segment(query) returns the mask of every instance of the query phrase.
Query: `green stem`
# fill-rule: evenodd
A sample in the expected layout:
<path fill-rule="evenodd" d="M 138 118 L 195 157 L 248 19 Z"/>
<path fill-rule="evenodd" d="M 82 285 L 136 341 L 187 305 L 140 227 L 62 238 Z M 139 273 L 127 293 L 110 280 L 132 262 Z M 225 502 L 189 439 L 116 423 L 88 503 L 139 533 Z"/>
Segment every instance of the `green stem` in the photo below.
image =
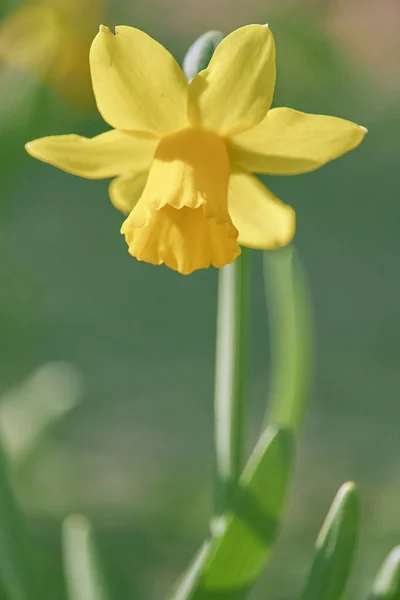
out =
<path fill-rule="evenodd" d="M 264 273 L 271 343 L 271 366 L 270 395 L 267 414 L 267 424 L 275 424 L 298 433 L 303 420 L 310 392 L 310 378 L 312 362 L 312 326 L 310 301 L 305 273 L 293 246 L 289 246 L 278 251 L 269 251 L 264 253 Z"/>
<path fill-rule="evenodd" d="M 217 329 L 215 388 L 215 442 L 216 464 L 215 503 L 216 516 L 220 514 L 229 507 L 231 494 L 237 483 L 243 466 L 243 450 L 245 425 L 244 414 L 244 401 L 247 379 L 248 345 L 248 277 L 249 255 L 245 249 L 235 262 L 220 269 L 219 276 Z"/>

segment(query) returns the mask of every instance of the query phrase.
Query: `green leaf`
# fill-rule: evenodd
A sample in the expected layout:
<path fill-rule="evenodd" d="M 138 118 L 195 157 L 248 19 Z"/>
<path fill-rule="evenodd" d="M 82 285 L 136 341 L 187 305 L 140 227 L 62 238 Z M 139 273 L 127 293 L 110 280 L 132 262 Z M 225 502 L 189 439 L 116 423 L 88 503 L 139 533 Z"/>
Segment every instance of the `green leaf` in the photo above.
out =
<path fill-rule="evenodd" d="M 350 570 L 356 545 L 359 523 L 359 502 L 357 490 L 354 483 L 349 482 L 343 485 L 339 491 L 333 503 L 317 539 L 315 557 L 307 583 L 302 596 L 302 600 L 341 600 Z"/>
<path fill-rule="evenodd" d="M 220 31 L 208 31 L 199 37 L 190 47 L 185 56 L 183 63 L 183 70 L 188 80 L 191 81 L 199 72 L 207 67 L 217 46 L 222 40 L 224 36 Z"/>
<path fill-rule="evenodd" d="M 271 342 L 271 361 L 270 390 L 267 417 L 267 424 L 274 424 L 298 432 L 302 424 L 310 393 L 310 384 L 312 365 L 312 351 L 313 333 L 311 304 L 305 271 L 292 244 L 291 245 L 282 249 L 264 252 L 264 276 Z"/>
<path fill-rule="evenodd" d="M 212 542 L 210 539 L 201 547 L 190 566 L 186 571 L 178 582 L 170 597 L 171 600 L 188 600 L 194 597 L 194 595 L 201 581 L 207 561 L 208 561 L 212 550 Z"/>
<path fill-rule="evenodd" d="M 98 552 L 94 542 L 92 529 L 90 524 L 86 518 L 80 515 L 71 515 L 64 521 L 63 528 L 63 550 L 64 566 L 69 600 L 108 600 L 109 596 L 103 573 L 100 564 Z"/>
<path fill-rule="evenodd" d="M 211 540 L 204 546 L 173 595 L 173 600 L 208 600 L 223 597 L 224 600 L 244 598 L 260 574 L 273 547 L 281 520 L 285 502 L 287 488 L 292 462 L 292 435 L 286 431 L 269 428 L 261 437 L 239 481 L 239 488 L 233 502 L 233 509 L 213 523 Z"/>
<path fill-rule="evenodd" d="M 369 600 L 400 600 L 400 546 L 398 546 L 389 554 L 382 566 L 374 582 Z"/>
<path fill-rule="evenodd" d="M 42 600 L 43 596 L 38 589 L 38 581 L 35 574 L 31 558 L 30 543 L 23 516 L 15 499 L 10 479 L 7 457 L 2 448 L 0 439 L 0 569 L 2 580 L 11 600 Z"/>

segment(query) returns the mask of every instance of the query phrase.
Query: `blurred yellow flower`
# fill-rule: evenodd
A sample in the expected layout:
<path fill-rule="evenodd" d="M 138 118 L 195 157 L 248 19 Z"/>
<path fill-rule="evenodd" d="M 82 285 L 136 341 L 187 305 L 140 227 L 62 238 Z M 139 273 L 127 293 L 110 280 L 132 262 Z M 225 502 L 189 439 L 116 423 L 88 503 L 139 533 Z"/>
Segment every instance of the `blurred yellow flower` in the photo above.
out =
<path fill-rule="evenodd" d="M 101 18 L 101 0 L 30 0 L 0 23 L 0 62 L 16 67 L 51 85 L 69 101 L 76 105 L 85 106 L 93 103 L 93 96 L 90 84 L 90 75 L 87 57 L 96 26 Z"/>
<path fill-rule="evenodd" d="M 224 39 L 217 48 L 207 69 L 199 73 L 189 84 L 176 61 L 166 49 L 143 32 L 130 27 L 117 27 L 115 35 L 102 25 L 92 45 L 90 59 L 93 87 L 100 114 L 114 129 L 91 139 L 73 135 L 47 137 L 28 143 L 27 150 L 32 156 L 76 175 L 89 178 L 116 177 L 109 187 L 111 202 L 128 216 L 122 226 L 130 254 L 138 259 L 154 264 L 164 264 L 184 274 L 210 266 L 221 267 L 233 261 L 240 253 L 240 245 L 260 249 L 278 248 L 289 243 L 295 233 L 295 212 L 274 196 L 251 172 L 274 174 L 296 174 L 311 171 L 357 146 L 367 130 L 351 122 L 334 117 L 306 114 L 287 108 L 270 109 L 275 85 L 275 48 L 273 36 L 267 26 L 249 25 L 235 31 Z"/>

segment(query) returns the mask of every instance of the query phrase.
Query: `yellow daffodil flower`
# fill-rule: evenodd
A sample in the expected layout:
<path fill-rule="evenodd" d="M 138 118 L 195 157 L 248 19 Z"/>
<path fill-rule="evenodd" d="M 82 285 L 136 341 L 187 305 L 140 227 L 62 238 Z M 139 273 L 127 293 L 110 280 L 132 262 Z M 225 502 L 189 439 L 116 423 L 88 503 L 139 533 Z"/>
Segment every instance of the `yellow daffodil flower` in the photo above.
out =
<path fill-rule="evenodd" d="M 101 115 L 114 129 L 91 139 L 73 135 L 47 137 L 27 143 L 27 151 L 36 158 L 76 175 L 89 178 L 114 178 L 110 185 L 110 198 L 115 207 L 128 215 L 122 227 L 130 254 L 140 260 L 159 265 L 163 263 L 184 274 L 212 265 L 218 268 L 232 262 L 240 253 L 240 246 L 261 249 L 277 248 L 289 244 L 295 233 L 295 212 L 283 203 L 250 172 L 285 175 L 309 172 L 356 147 L 364 137 L 366 130 L 351 122 L 333 117 L 303 113 L 287 108 L 270 109 L 275 85 L 275 46 L 272 34 L 267 26 L 250 25 L 232 32 L 218 46 L 208 66 L 189 83 L 174 58 L 165 48 L 140 30 L 126 26 L 117 27 L 115 35 L 102 25 L 90 49 L 90 63 L 94 93 Z"/>
<path fill-rule="evenodd" d="M 69 101 L 74 104 L 85 107 L 93 103 L 87 55 L 95 32 L 92 28 L 93 23 L 99 22 L 102 0 L 30 0 L 10 15 L 0 24 L 0 61 L 27 72 L 33 77 L 50 84 Z"/>

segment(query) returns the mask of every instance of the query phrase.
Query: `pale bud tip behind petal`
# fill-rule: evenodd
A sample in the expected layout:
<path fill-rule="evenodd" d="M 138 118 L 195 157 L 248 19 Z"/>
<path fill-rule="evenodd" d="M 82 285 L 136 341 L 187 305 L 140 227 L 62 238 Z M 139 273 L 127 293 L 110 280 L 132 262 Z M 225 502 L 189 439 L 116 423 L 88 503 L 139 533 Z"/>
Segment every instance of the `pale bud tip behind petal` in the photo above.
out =
<path fill-rule="evenodd" d="M 368 129 L 365 127 L 360 125 L 359 128 L 366 134 L 368 133 Z"/>
<path fill-rule="evenodd" d="M 264 27 L 269 28 L 269 27 L 268 23 L 267 23 L 263 25 Z"/>
<path fill-rule="evenodd" d="M 101 24 L 99 28 L 99 33 L 111 33 L 109 28 L 106 26 L 102 24 Z"/>

